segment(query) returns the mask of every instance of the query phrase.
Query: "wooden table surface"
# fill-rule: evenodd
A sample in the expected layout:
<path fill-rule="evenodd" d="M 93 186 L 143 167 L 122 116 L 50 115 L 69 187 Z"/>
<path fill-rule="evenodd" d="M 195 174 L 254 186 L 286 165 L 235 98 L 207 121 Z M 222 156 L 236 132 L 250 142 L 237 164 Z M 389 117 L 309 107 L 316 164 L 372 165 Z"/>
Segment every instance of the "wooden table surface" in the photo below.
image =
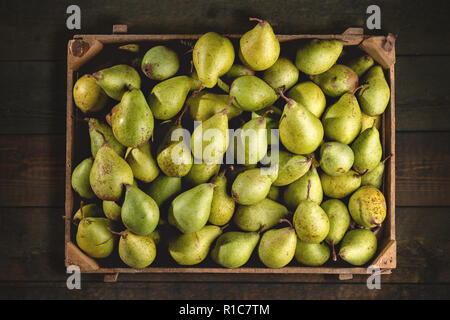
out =
<path fill-rule="evenodd" d="M 382 34 L 390 32 L 397 36 L 396 92 L 397 164 L 396 228 L 398 247 L 398 268 L 390 275 L 382 276 L 382 290 L 367 290 L 365 283 L 367 277 L 358 277 L 346 282 L 339 281 L 336 276 L 298 275 L 189 275 L 121 275 L 118 284 L 105 284 L 99 276 L 82 276 L 82 290 L 67 290 L 64 263 L 64 212 L 66 43 L 76 33 L 110 33 L 113 24 L 127 23 L 130 33 L 201 33 L 212 30 L 225 33 L 243 33 L 253 25 L 246 18 L 255 16 L 268 19 L 279 34 L 318 33 L 342 33 L 348 26 L 365 27 L 366 9 L 374 1 L 272 1 L 185 1 L 130 1 L 116 0 L 76 1 L 82 11 L 82 30 L 75 32 L 65 29 L 67 1 L 0 1 L 2 17 L 0 24 L 0 85 L 1 89 L 0 124 L 0 298 L 32 298 L 103 299 L 126 298 L 161 299 L 335 299 L 379 298 L 383 299 L 450 298 L 450 278 L 450 97 L 449 93 L 450 55 L 448 8 L 445 1 L 377 1 L 381 8 Z M 364 29 L 369 35 L 375 32 Z"/>

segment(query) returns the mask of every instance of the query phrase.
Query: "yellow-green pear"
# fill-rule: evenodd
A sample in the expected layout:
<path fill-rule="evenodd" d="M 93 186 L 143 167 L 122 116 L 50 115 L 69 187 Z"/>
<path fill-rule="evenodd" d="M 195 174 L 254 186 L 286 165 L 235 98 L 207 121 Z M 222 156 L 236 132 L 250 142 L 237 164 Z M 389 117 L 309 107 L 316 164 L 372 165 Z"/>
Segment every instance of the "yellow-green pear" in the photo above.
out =
<path fill-rule="evenodd" d="M 83 219 L 84 216 L 84 218 L 93 217 L 103 217 L 103 213 L 101 209 L 95 203 L 89 204 L 84 205 L 83 201 L 81 201 L 80 207 L 73 216 L 72 220 L 74 221 Z"/>
<path fill-rule="evenodd" d="M 111 114 L 112 120 L 111 125 L 115 138 L 123 145 L 129 147 L 136 147 L 141 145 L 148 141 L 153 134 L 154 124 L 154 120 L 152 112 L 149 107 L 142 92 L 138 89 L 133 89 L 124 93 L 120 104 L 113 108 Z"/>
<path fill-rule="evenodd" d="M 200 37 L 195 44 L 193 51 L 193 62 L 198 75 L 198 77 L 204 87 L 211 88 L 215 86 L 219 77 L 225 74 L 230 69 L 233 64 L 235 56 L 233 45 L 229 39 L 214 32 L 208 32 Z"/>
<path fill-rule="evenodd" d="M 112 228 L 112 223 L 108 218 L 90 217 L 83 217 L 78 225 L 78 228 L 76 236 L 76 241 L 81 250 L 82 250 L 92 258 L 106 258 L 113 252 L 115 236 L 110 232 L 110 228 Z"/>
<path fill-rule="evenodd" d="M 257 21 L 258 23 L 253 29 L 247 32 L 241 37 L 240 41 L 239 56 L 241 61 L 247 66 L 256 71 L 261 71 L 270 68 L 278 59 L 280 52 L 280 44 L 272 29 L 271 25 L 266 21 L 255 18 L 250 18 L 250 21 Z"/>
<path fill-rule="evenodd" d="M 195 95 L 191 95 L 187 100 L 186 103 L 189 107 L 189 112 L 192 118 L 197 121 L 204 121 L 208 119 L 217 113 L 227 108 L 228 108 L 227 114 L 228 120 L 238 116 L 244 111 L 233 105 L 229 105 L 229 101 L 230 99 L 229 95 L 218 94 L 206 92 L 201 92 Z"/>
<path fill-rule="evenodd" d="M 307 266 L 320 266 L 327 262 L 330 256 L 330 250 L 328 246 L 324 243 L 318 243 L 320 244 L 313 243 L 309 243 L 298 240 L 295 255 L 295 259 L 300 263 Z"/>
<path fill-rule="evenodd" d="M 327 142 L 322 145 L 320 151 L 320 168 L 327 174 L 331 176 L 338 176 L 342 175 L 346 173 L 352 168 L 354 160 L 354 155 L 352 149 L 348 145 L 335 141 Z"/>
<path fill-rule="evenodd" d="M 233 198 L 228 194 L 227 181 L 225 174 L 225 169 L 222 172 L 214 177 L 211 182 L 215 185 L 211 206 L 211 210 L 209 218 L 210 223 L 215 225 L 222 226 L 228 223 L 231 219 L 234 213 L 236 204 Z"/>
<path fill-rule="evenodd" d="M 299 71 L 293 63 L 289 59 L 284 57 L 280 57 L 271 67 L 264 72 L 263 78 L 272 88 L 276 90 L 280 88 L 287 90 L 297 83 L 299 76 Z"/>
<path fill-rule="evenodd" d="M 219 163 L 210 163 L 202 162 L 200 163 L 194 163 L 191 169 L 188 174 L 184 177 L 184 181 L 189 185 L 194 186 L 204 183 L 208 182 L 211 178 L 219 172 L 221 164 Z"/>
<path fill-rule="evenodd" d="M 108 96 L 117 101 L 121 101 L 123 95 L 128 91 L 134 89 L 140 89 L 141 84 L 141 80 L 139 75 L 137 71 L 132 67 L 124 64 L 120 64 L 99 71 L 91 75 L 96 79 L 98 84 L 105 92 Z"/>
<path fill-rule="evenodd" d="M 333 258 L 334 261 L 337 261 L 335 250 L 335 246 L 340 242 L 349 228 L 351 219 L 346 205 L 342 201 L 335 199 L 329 199 L 321 204 L 322 209 L 324 210 L 328 217 L 330 224 L 330 229 L 328 234 L 325 240 L 328 244 L 332 246 Z"/>
<path fill-rule="evenodd" d="M 382 192 L 376 188 L 371 186 L 362 186 L 351 196 L 348 205 L 351 216 L 355 222 L 367 228 L 373 228 L 380 225 L 386 217 L 386 201 Z"/>
<path fill-rule="evenodd" d="M 284 186 L 289 185 L 303 176 L 308 172 L 310 168 L 313 161 L 313 157 L 311 156 L 305 157 L 301 155 L 297 155 L 281 150 L 278 153 L 278 160 L 279 170 L 277 179 L 273 183 L 274 186 Z M 270 159 L 271 152 L 269 156 Z"/>
<path fill-rule="evenodd" d="M 278 165 L 266 168 L 256 168 L 245 171 L 239 174 L 234 181 L 232 185 L 231 193 L 236 202 L 243 205 L 252 205 L 266 198 L 270 190 L 270 187 L 276 179 L 278 175 Z"/>
<path fill-rule="evenodd" d="M 226 232 L 217 239 L 215 246 L 211 252 L 211 256 L 216 263 L 227 268 L 237 268 L 242 266 L 247 263 L 250 258 L 252 253 L 259 241 L 259 233 L 255 232 Z"/>
<path fill-rule="evenodd" d="M 347 233 L 342 241 L 339 253 L 339 256 L 345 261 L 351 264 L 356 266 L 360 266 L 365 264 L 373 257 L 376 252 L 377 248 L 377 240 L 375 235 L 370 230 L 360 229 L 356 229 L 348 232 Z"/>
<path fill-rule="evenodd" d="M 310 170 L 300 178 L 294 182 L 287 186 L 284 192 L 284 200 L 286 204 L 291 210 L 295 210 L 300 203 L 300 202 L 309 198 L 312 201 L 320 205 L 323 199 L 323 193 L 321 181 L 317 172 L 317 170 L 313 165 Z"/>
<path fill-rule="evenodd" d="M 181 178 L 177 177 L 169 177 L 163 174 L 161 174 L 151 183 L 149 187 L 147 192 L 150 197 L 154 200 L 159 207 L 166 203 L 182 191 L 182 183 Z"/>
<path fill-rule="evenodd" d="M 380 115 L 374 116 L 370 116 L 366 114 L 363 112 L 361 112 L 361 129 L 360 133 L 361 133 L 365 130 L 374 126 L 374 122 L 376 128 L 379 129 L 381 124 L 381 117 Z"/>
<path fill-rule="evenodd" d="M 309 75 L 314 75 L 323 73 L 330 69 L 335 64 L 341 53 L 344 45 L 338 40 L 326 40 L 314 39 L 309 41 L 297 51 L 295 64 L 299 70 Z"/>
<path fill-rule="evenodd" d="M 95 195 L 91 188 L 89 178 L 91 169 L 94 161 L 91 157 L 85 159 L 76 166 L 72 174 L 71 179 L 71 183 L 72 187 L 82 198 L 91 199 L 95 198 Z"/>
<path fill-rule="evenodd" d="M 326 105 L 326 98 L 323 92 L 320 87 L 311 81 L 306 81 L 296 85 L 287 92 L 287 97 L 288 97 L 294 100 L 298 103 L 302 105 L 318 118 L 320 118 L 325 109 Z"/>
<path fill-rule="evenodd" d="M 324 130 L 321 121 L 302 105 L 289 98 L 285 97 L 280 90 L 280 94 L 287 100 L 279 125 L 279 131 L 280 141 L 287 150 L 293 153 L 305 155 L 314 152 L 321 144 L 324 134 Z"/>
<path fill-rule="evenodd" d="M 369 69 L 374 65 L 374 61 L 373 58 L 366 54 L 352 59 L 347 65 L 360 77 Z"/>
<path fill-rule="evenodd" d="M 245 111 L 257 111 L 272 105 L 278 98 L 277 94 L 272 87 L 263 80 L 256 76 L 252 76 L 241 76 L 233 81 L 230 87 L 229 95 L 234 97 L 233 103 L 241 109 Z"/>
<path fill-rule="evenodd" d="M 120 233 L 119 248 L 119 255 L 122 261 L 129 266 L 133 268 L 140 269 L 144 268 L 150 265 L 154 260 L 156 256 L 156 246 L 152 238 L 148 235 L 143 236 L 134 234 L 128 230 Z"/>
<path fill-rule="evenodd" d="M 323 192 L 327 197 L 341 199 L 349 195 L 359 188 L 361 184 L 361 175 L 353 170 L 349 170 L 348 172 L 342 175 L 338 176 L 330 176 L 323 172 L 320 174 L 320 178 L 323 190 Z"/>
<path fill-rule="evenodd" d="M 114 221 L 121 221 L 121 208 L 116 202 L 112 201 L 103 201 L 102 204 L 103 211 L 106 217 L 111 220 Z"/>
<path fill-rule="evenodd" d="M 135 178 L 143 182 L 148 183 L 152 182 L 159 174 L 159 170 L 157 165 L 151 153 L 149 141 L 142 145 L 138 147 L 134 148 L 130 148 L 125 158 L 129 164 L 133 172 Z"/>
<path fill-rule="evenodd" d="M 222 229 L 217 226 L 207 225 L 198 231 L 179 235 L 170 240 L 169 245 L 169 252 L 172 258 L 180 265 L 196 265 L 203 261 L 208 255 L 210 247 L 216 238 L 222 234 Z"/>
<path fill-rule="evenodd" d="M 91 141 L 91 152 L 93 157 L 95 158 L 98 150 L 103 144 L 104 140 L 103 135 L 111 148 L 122 158 L 125 152 L 125 147 L 115 138 L 111 127 L 105 123 L 101 122 L 94 118 L 87 118 L 84 120 L 88 122 L 90 139 Z M 98 133 L 101 132 L 102 134 Z"/>
<path fill-rule="evenodd" d="M 338 97 L 347 92 L 354 92 L 358 84 L 358 77 L 356 73 L 351 69 L 345 65 L 335 64 L 330 69 L 323 73 L 316 75 L 311 76 L 311 80 L 315 83 L 320 86 L 323 91 L 327 96 L 334 97 Z"/>
<path fill-rule="evenodd" d="M 354 164 L 353 166 L 354 170 L 362 174 L 373 169 L 378 165 L 381 160 L 382 156 L 382 149 L 379 132 L 375 127 L 370 128 L 362 132 L 352 144 L 351 147 L 354 153 Z"/>
<path fill-rule="evenodd" d="M 161 46 L 155 46 L 149 49 L 143 57 L 141 63 L 141 67 L 142 71 L 147 77 L 151 79 L 160 81 L 165 80 L 171 77 L 176 74 L 180 66 L 179 59 L 176 52 L 169 48 L 165 46 L 159 45 Z"/>
<path fill-rule="evenodd" d="M 73 90 L 73 95 L 76 106 L 84 113 L 89 113 L 101 111 L 105 106 L 107 102 L 107 95 L 103 90 L 97 83 L 94 77 L 90 75 L 84 75 L 76 81 Z"/>
<path fill-rule="evenodd" d="M 390 89 L 388 83 L 387 83 L 381 66 L 374 66 L 367 71 L 362 80 L 363 84 L 363 88 L 357 93 L 358 100 L 361 106 L 362 111 L 368 115 L 372 116 L 381 115 L 385 110 L 387 106 L 390 99 Z"/>

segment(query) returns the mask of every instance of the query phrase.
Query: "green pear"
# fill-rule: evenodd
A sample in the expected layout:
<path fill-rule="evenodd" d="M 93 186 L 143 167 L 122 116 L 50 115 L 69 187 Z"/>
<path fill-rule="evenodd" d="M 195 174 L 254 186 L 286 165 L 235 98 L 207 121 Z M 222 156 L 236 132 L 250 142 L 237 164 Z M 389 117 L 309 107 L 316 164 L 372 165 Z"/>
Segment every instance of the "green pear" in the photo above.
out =
<path fill-rule="evenodd" d="M 272 88 L 276 90 L 281 88 L 284 90 L 288 90 L 297 83 L 299 76 L 299 71 L 293 63 L 289 59 L 284 57 L 280 57 L 273 65 L 264 72 L 263 78 Z"/>
<path fill-rule="evenodd" d="M 363 112 L 361 112 L 361 129 L 360 133 L 369 128 L 370 128 L 375 125 L 376 128 L 379 129 L 381 124 L 381 117 L 380 115 L 372 116 L 367 115 Z"/>
<path fill-rule="evenodd" d="M 319 243 L 323 241 L 328 234 L 330 227 L 329 219 L 325 212 L 316 202 L 312 201 L 310 197 L 311 185 L 311 181 L 308 181 L 306 200 L 301 200 L 294 213 L 293 222 L 297 235 L 301 241 L 311 243 Z"/>
<path fill-rule="evenodd" d="M 297 154 L 308 154 L 314 152 L 322 142 L 324 131 L 321 121 L 316 117 L 302 105 L 289 98 L 283 97 L 286 99 L 287 103 L 284 108 L 283 114 L 279 123 L 279 135 L 281 142 L 286 149 L 291 152 Z M 282 92 L 279 93 L 283 96 Z"/>
<path fill-rule="evenodd" d="M 123 95 L 128 91 L 132 89 L 140 89 L 141 84 L 141 80 L 139 75 L 137 71 L 133 68 L 127 65 L 120 64 L 99 71 L 91 75 L 96 79 L 97 83 L 105 92 L 108 96 L 117 101 L 121 101 Z"/>
<path fill-rule="evenodd" d="M 258 23 L 254 28 L 244 34 L 240 39 L 239 56 L 243 64 L 256 71 L 261 71 L 270 68 L 278 59 L 280 52 L 280 44 L 272 29 L 271 25 L 266 21 L 255 18 L 250 18 L 250 21 L 257 21 Z"/>
<path fill-rule="evenodd" d="M 181 178 L 175 177 L 169 177 L 162 174 L 157 177 L 150 185 L 147 192 L 150 197 L 154 200 L 159 207 L 166 203 L 166 201 L 171 200 L 175 196 L 179 194 L 182 190 L 182 183 Z"/>
<path fill-rule="evenodd" d="M 328 246 L 324 243 L 309 243 L 298 240 L 295 255 L 295 259 L 300 263 L 307 266 L 320 266 L 327 262 L 330 256 L 330 250 Z"/>
<path fill-rule="evenodd" d="M 363 88 L 357 93 L 358 100 L 361 106 L 362 111 L 368 115 L 372 116 L 381 115 L 385 110 L 387 106 L 390 99 L 390 91 L 388 83 L 387 83 L 381 66 L 374 66 L 368 70 L 362 80 L 363 84 Z"/>
<path fill-rule="evenodd" d="M 211 210 L 209 218 L 209 222 L 215 225 L 222 226 L 228 223 L 232 217 L 234 213 L 235 209 L 235 202 L 233 198 L 228 194 L 227 187 L 227 180 L 225 176 L 225 169 L 220 174 L 215 176 L 211 181 L 215 186 L 211 206 Z"/>
<path fill-rule="evenodd" d="M 267 138 L 267 142 L 268 146 L 275 145 L 279 145 L 279 139 L 277 131 L 272 131 L 272 129 L 277 130 L 278 128 L 279 119 L 282 115 L 282 111 L 278 108 L 274 106 L 270 106 L 252 113 L 252 119 L 259 118 L 265 115 L 266 126 Z"/>
<path fill-rule="evenodd" d="M 385 167 L 385 161 L 386 161 L 392 156 L 388 156 L 382 161 L 373 169 L 367 172 L 362 176 L 361 183 L 362 186 L 369 185 L 367 186 L 372 186 L 379 189 L 381 188 L 383 180 L 383 176 Z"/>
<path fill-rule="evenodd" d="M 330 176 L 323 172 L 320 174 L 320 178 L 324 194 L 328 197 L 333 198 L 341 199 L 349 195 L 359 188 L 361 184 L 361 175 L 353 170 L 349 170 L 348 172 L 342 175 L 338 176 Z"/>
<path fill-rule="evenodd" d="M 306 174 L 309 170 L 313 161 L 313 156 L 305 157 L 301 155 L 297 155 L 281 150 L 280 150 L 278 154 L 278 160 L 279 170 L 277 179 L 273 183 L 274 186 L 285 186 L 290 184 L 297 180 Z"/>
<path fill-rule="evenodd" d="M 335 64 L 341 53 L 344 45 L 338 40 L 327 40 L 313 39 L 308 42 L 301 48 L 297 51 L 295 64 L 299 70 L 309 75 L 315 75 L 323 73 L 330 69 Z"/>
<path fill-rule="evenodd" d="M 106 217 L 111 220 L 114 221 L 121 221 L 121 208 L 116 202 L 112 201 L 103 201 L 102 204 L 103 211 Z"/>
<path fill-rule="evenodd" d="M 253 70 L 246 66 L 239 64 L 233 64 L 232 66 L 224 76 L 224 78 L 229 79 L 234 79 L 242 76 L 249 75 L 253 75 L 255 74 L 254 70 Z"/>
<path fill-rule="evenodd" d="M 272 105 L 278 98 L 276 92 L 263 80 L 255 76 L 241 76 L 233 81 L 231 85 L 229 94 L 234 97 L 234 103 L 241 109 L 245 111 L 256 111 Z"/>
<path fill-rule="evenodd" d="M 270 187 L 276 179 L 278 175 L 278 167 L 277 165 L 267 168 L 256 168 L 245 171 L 239 174 L 234 181 L 232 185 L 232 189 L 231 193 L 236 202 L 243 205 L 252 205 L 266 198 L 270 190 Z"/>
<path fill-rule="evenodd" d="M 103 145 L 98 151 L 90 172 L 89 178 L 91 187 L 97 197 L 103 200 L 117 201 L 121 197 L 124 184 L 133 184 L 133 174 L 132 170 L 126 161 L 117 154 L 109 145 L 105 140 Z"/>
<path fill-rule="evenodd" d="M 119 244 L 119 255 L 122 261 L 127 265 L 133 268 L 140 269 L 144 268 L 150 265 L 154 260 L 156 256 L 156 247 L 154 242 L 152 238 L 148 235 L 137 235 L 128 230 L 122 232 L 120 237 Z"/>
<path fill-rule="evenodd" d="M 242 114 L 243 110 L 240 109 L 233 105 L 228 105 L 230 98 L 228 95 L 210 93 L 206 92 L 201 92 L 195 95 L 191 95 L 187 100 L 186 103 L 189 107 L 189 112 L 192 118 L 197 121 L 204 121 L 223 110 L 228 108 L 227 117 L 231 119 L 238 116 Z"/>
<path fill-rule="evenodd" d="M 191 149 L 194 157 L 199 160 L 202 160 L 207 163 L 221 163 L 224 155 L 228 147 L 229 142 L 227 109 L 225 109 L 203 122 L 194 129 L 191 140 Z"/>
<path fill-rule="evenodd" d="M 323 92 L 318 85 L 310 81 L 306 81 L 296 85 L 287 92 L 287 97 L 288 97 L 296 101 L 297 103 L 302 105 L 309 111 L 318 118 L 320 118 L 325 109 L 326 105 L 326 98 Z"/>
<path fill-rule="evenodd" d="M 135 234 L 144 236 L 149 234 L 154 231 L 158 224 L 160 214 L 159 209 L 155 201 L 148 195 L 136 187 L 131 185 L 126 185 L 126 191 L 124 200 L 121 211 L 121 218 L 124 225 L 127 229 Z"/>
<path fill-rule="evenodd" d="M 253 119 L 244 124 L 241 128 L 237 130 L 234 136 L 234 154 L 238 164 L 250 165 L 258 163 L 266 154 L 268 149 L 266 123 L 266 114 L 261 117 Z"/>
<path fill-rule="evenodd" d="M 234 62 L 235 54 L 233 46 L 230 40 L 214 32 L 208 32 L 200 37 L 195 44 L 193 51 L 193 63 L 197 72 L 199 79 L 204 87 L 211 88 L 215 86 L 219 77 L 225 74 L 230 69 Z"/>
<path fill-rule="evenodd" d="M 181 234 L 170 240 L 169 245 L 169 252 L 173 259 L 180 265 L 195 265 L 201 263 L 208 255 L 210 247 L 215 239 L 222 234 L 222 229 L 216 226 L 208 225 L 196 232 Z"/>
<path fill-rule="evenodd" d="M 98 150 L 103 144 L 104 140 L 103 135 L 106 140 L 113 150 L 122 158 L 125 152 L 125 147 L 115 138 L 111 127 L 104 123 L 94 118 L 88 118 L 84 120 L 88 122 L 91 145 L 91 152 L 93 157 L 95 158 Z M 98 133 L 101 132 L 102 134 Z"/>
<path fill-rule="evenodd" d="M 268 231 L 264 233 L 258 247 L 258 255 L 262 263 L 269 268 L 281 268 L 289 264 L 294 257 L 296 251 L 297 239 L 296 233 L 294 228 L 288 220 L 284 220 L 289 222 L 290 226 L 285 228 L 268 230 Z"/>
<path fill-rule="evenodd" d="M 335 250 L 335 246 L 341 241 L 348 229 L 350 225 L 350 215 L 345 204 L 341 201 L 336 199 L 331 199 L 322 203 L 321 206 L 327 215 L 330 223 L 330 229 L 328 234 L 326 238 L 326 242 L 332 246 L 333 258 L 334 261 L 337 261 Z"/>
<path fill-rule="evenodd" d="M 353 265 L 358 266 L 364 265 L 366 263 L 373 257 L 376 252 L 377 248 L 377 241 L 376 237 L 370 230 L 360 229 L 356 229 L 348 232 L 347 233 L 342 241 L 340 249 L 339 256 L 345 261 Z"/>
<path fill-rule="evenodd" d="M 94 161 L 91 157 L 85 159 L 76 166 L 72 174 L 71 181 L 72 188 L 79 194 L 82 198 L 91 199 L 95 198 L 95 195 L 90 185 L 89 178 L 91 169 Z"/>
<path fill-rule="evenodd" d="M 354 92 L 358 84 L 358 76 L 353 70 L 348 67 L 344 65 L 336 64 L 331 67 L 330 69 L 325 72 L 311 77 L 311 80 L 315 83 L 320 86 L 323 91 L 327 96 L 334 97 L 338 97 L 347 92 Z"/>
<path fill-rule="evenodd" d="M 157 151 L 157 162 L 159 167 L 164 174 L 170 177 L 182 177 L 187 175 L 191 169 L 193 164 L 193 158 L 190 150 L 185 140 L 184 130 L 181 126 L 181 115 L 167 133 Z"/>
<path fill-rule="evenodd" d="M 194 163 L 191 169 L 188 174 L 184 177 L 185 181 L 190 185 L 195 186 L 204 183 L 208 182 L 211 178 L 219 172 L 221 164 L 219 163 L 208 163 L 202 162 L 200 163 Z"/>
<path fill-rule="evenodd" d="M 176 74 L 180 66 L 179 59 L 176 52 L 169 48 L 161 45 L 153 47 L 146 52 L 142 59 L 141 66 L 142 71 L 147 77 L 151 79 L 160 81 L 165 80 L 171 77 Z"/>
<path fill-rule="evenodd" d="M 153 134 L 154 124 L 154 118 L 142 92 L 138 89 L 134 89 L 125 93 L 124 93 L 120 104 L 113 108 L 111 112 L 112 122 L 111 120 L 111 125 L 115 138 L 123 145 L 129 147 L 136 147 L 141 145 L 148 141 Z"/>
<path fill-rule="evenodd" d="M 290 209 L 295 210 L 301 201 L 308 199 L 308 185 L 310 185 L 309 195 L 309 199 L 314 202 L 320 205 L 323 199 L 323 192 L 320 178 L 314 165 L 307 173 L 300 178 L 294 182 L 290 184 L 284 192 L 284 202 Z"/>
<path fill-rule="evenodd" d="M 189 233 L 198 231 L 204 227 L 209 219 L 215 184 L 204 183 L 199 185 L 180 194 L 173 200 L 169 209 L 168 220 L 170 224 L 178 228 L 183 233 Z"/>
<path fill-rule="evenodd" d="M 72 220 L 74 221 L 83 219 L 84 216 L 86 218 L 91 217 L 100 217 L 104 216 L 102 211 L 95 203 L 91 204 L 84 205 L 81 201 L 80 208 L 73 216 Z"/>
<path fill-rule="evenodd" d="M 374 65 L 374 61 L 373 58 L 366 54 L 361 56 L 360 56 L 353 59 L 347 64 L 349 68 L 350 68 L 360 77 L 369 69 Z"/>
<path fill-rule="evenodd" d="M 349 144 L 357 137 L 361 129 L 361 111 L 356 98 L 352 93 L 346 93 L 341 96 L 339 100 L 327 109 L 323 115 L 322 120 L 326 137 L 331 140 L 340 142 L 344 144 Z"/>
<path fill-rule="evenodd" d="M 354 170 L 360 173 L 364 173 L 373 169 L 378 165 L 381 160 L 382 156 L 382 148 L 379 133 L 379 131 L 374 127 L 367 129 L 360 134 L 356 140 L 352 143 L 351 147 L 354 153 L 354 164 L 353 166 Z"/>
<path fill-rule="evenodd" d="M 152 182 L 159 174 L 159 170 L 153 157 L 151 153 L 149 141 L 139 147 L 135 148 L 129 148 L 128 153 L 125 158 L 132 170 L 135 178 L 143 182 L 148 183 Z"/>
<path fill-rule="evenodd" d="M 280 188 L 275 186 L 272 184 L 270 188 L 269 193 L 267 196 L 268 199 L 279 202 L 281 197 L 281 192 Z"/>
<path fill-rule="evenodd" d="M 88 255 L 93 258 L 106 258 L 112 253 L 114 246 L 114 235 L 110 232 L 110 228 L 112 228 L 112 222 L 106 218 L 88 217 L 83 217 L 78 225 L 78 228 L 76 238 L 77 245 Z"/>
<path fill-rule="evenodd" d="M 154 241 L 155 245 L 158 245 L 160 243 L 161 237 L 161 233 L 157 229 L 155 230 L 148 236 Z"/>
<path fill-rule="evenodd" d="M 362 186 L 350 197 L 348 207 L 353 220 L 360 225 L 367 228 L 373 228 L 380 225 L 386 219 L 386 201 L 382 192 L 376 188 L 371 186 Z"/>
<path fill-rule="evenodd" d="M 90 75 L 84 75 L 76 81 L 73 90 L 73 95 L 76 106 L 84 113 L 88 113 L 101 111 L 105 106 L 107 102 L 107 96 L 103 89 L 98 85 L 94 77 Z"/>
<path fill-rule="evenodd" d="M 283 205 L 267 198 L 252 205 L 239 205 L 233 220 L 237 227 L 244 231 L 263 231 L 271 228 L 279 223 L 280 219 L 285 218 L 289 213 L 288 209 Z"/>
<path fill-rule="evenodd" d="M 327 174 L 331 176 L 340 176 L 348 172 L 352 168 L 354 160 L 354 155 L 352 149 L 348 145 L 338 142 L 326 142 L 321 146 L 320 153 L 320 168 Z"/>
<path fill-rule="evenodd" d="M 172 118 L 181 111 L 186 100 L 188 94 L 193 88 L 193 79 L 187 76 L 177 76 L 161 82 L 154 86 L 149 96 L 148 101 L 149 106 L 155 118 L 161 120 L 167 120 Z"/>
<path fill-rule="evenodd" d="M 242 266 L 247 263 L 259 240 L 259 233 L 255 232 L 228 232 L 221 235 L 217 240 L 215 246 L 211 252 L 211 256 L 216 263 L 227 268 L 237 268 Z"/>

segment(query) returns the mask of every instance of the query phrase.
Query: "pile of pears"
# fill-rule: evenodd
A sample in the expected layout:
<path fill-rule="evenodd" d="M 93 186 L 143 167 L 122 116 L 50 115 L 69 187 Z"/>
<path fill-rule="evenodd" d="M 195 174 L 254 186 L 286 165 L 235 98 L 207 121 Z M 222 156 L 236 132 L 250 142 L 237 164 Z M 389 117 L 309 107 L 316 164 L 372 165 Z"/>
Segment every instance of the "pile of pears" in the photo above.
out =
<path fill-rule="evenodd" d="M 204 261 L 227 268 L 243 267 L 252 258 L 251 266 L 260 263 L 269 268 L 281 268 L 290 265 L 320 266 L 328 262 L 362 266 L 370 262 L 377 250 L 376 230 L 380 229 L 386 216 L 386 202 L 382 191 L 385 162 L 379 131 L 382 115 L 390 100 L 390 90 L 382 68 L 369 56 L 361 52 L 350 59 L 341 58 L 345 46 L 338 40 L 311 40 L 286 44 L 296 46 L 296 56 L 280 55 L 282 47 L 268 21 L 250 18 L 256 25 L 236 42 L 214 32 L 205 33 L 183 53 L 166 43 L 154 46 L 141 55 L 142 48 L 149 44 L 131 44 L 119 47 L 133 57 L 132 61 L 114 65 L 80 76 L 73 89 L 73 96 L 89 131 L 90 141 L 82 141 L 89 153 L 73 170 L 71 182 L 82 203 L 72 219 L 77 226 L 76 242 L 80 249 L 92 258 L 103 259 L 117 252 L 123 263 L 133 268 L 145 268 L 163 256 L 183 266 L 197 265 Z M 211 129 L 216 133 L 213 137 L 206 135 Z"/>

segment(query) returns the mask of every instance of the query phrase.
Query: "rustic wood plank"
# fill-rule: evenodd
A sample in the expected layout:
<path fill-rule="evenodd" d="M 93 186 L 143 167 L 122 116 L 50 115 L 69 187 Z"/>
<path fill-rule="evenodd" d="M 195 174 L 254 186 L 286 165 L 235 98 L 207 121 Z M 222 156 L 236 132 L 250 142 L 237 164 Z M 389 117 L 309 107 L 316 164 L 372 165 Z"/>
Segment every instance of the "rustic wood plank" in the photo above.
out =
<path fill-rule="evenodd" d="M 101 0 L 94 6 L 87 0 L 78 0 L 82 15 L 81 21 L 82 29 L 74 32 L 65 28 L 67 2 L 46 1 L 37 3 L 1 1 L 0 12 L 8 12 L 2 18 L 0 40 L 3 49 L 0 53 L 0 60 L 40 60 L 65 59 L 65 45 L 74 33 L 111 33 L 113 24 L 124 23 L 129 25 L 129 33 L 202 33 L 210 31 L 225 33 L 244 33 L 255 24 L 248 22 L 248 17 L 259 17 L 269 19 L 278 34 L 317 33 L 342 33 L 349 27 L 365 27 L 367 17 L 366 8 L 374 2 L 367 0 L 355 2 L 351 0 L 337 1 L 330 0 L 320 2 L 309 0 L 301 3 L 285 1 L 281 4 L 273 1 L 264 2 L 231 0 L 186 2 L 181 0 L 165 1 L 144 1 L 135 0 L 125 3 L 119 0 Z M 446 40 L 447 19 L 446 0 L 434 1 L 432 6 L 426 2 L 402 0 L 394 2 L 390 1 L 381 1 L 382 30 L 378 32 L 384 34 L 390 32 L 399 36 L 397 54 L 450 54 L 450 44 Z M 366 29 L 365 33 L 375 33 Z"/>
<path fill-rule="evenodd" d="M 0 62 L 0 68 L 8 77 L 0 77 L 0 85 L 3 89 L 2 116 L 0 120 L 0 134 L 61 134 L 65 132 L 65 80 L 66 76 L 65 63 L 61 61 L 48 62 L 38 61 L 31 62 Z M 409 56 L 407 57 L 398 57 L 396 67 L 396 126 L 398 131 L 445 131 L 450 129 L 450 94 L 447 88 L 447 81 L 445 77 L 450 73 L 450 56 L 427 56 L 423 57 Z M 145 93 L 151 88 L 144 88 Z"/>
<path fill-rule="evenodd" d="M 0 264 L 0 283 L 6 281 L 38 281 L 42 282 L 53 281 L 64 281 L 66 277 L 64 265 L 64 233 L 63 208 L 2 208 L 0 212 L 0 250 L 2 257 Z M 447 208 L 397 208 L 396 217 L 398 252 L 398 268 L 389 275 L 382 275 L 382 283 L 425 283 L 429 284 L 450 283 L 449 258 L 446 254 L 450 249 L 449 233 L 450 215 Z M 243 274 L 222 275 L 206 274 L 121 274 L 118 282 L 179 282 L 194 281 L 215 282 L 219 281 L 228 282 L 271 282 L 294 283 L 345 283 L 337 279 L 337 275 L 278 275 L 268 274 L 263 277 L 259 275 Z M 102 275 L 90 275 L 84 274 L 82 278 L 83 282 L 101 281 Z M 367 275 L 356 275 L 350 283 L 365 283 Z"/>
<path fill-rule="evenodd" d="M 361 299 L 449 299 L 449 284 L 440 285 L 382 284 L 380 290 L 369 290 L 365 284 L 342 284 L 338 286 L 334 284 L 304 284 L 292 283 L 274 284 L 252 283 L 241 283 L 237 286 L 233 283 L 142 283 L 82 283 L 82 290 L 68 290 L 65 283 L 27 283 L 23 284 L 17 283 L 4 284 L 0 283 L 0 299 L 7 299 L 113 299 L 186 300 L 225 300 L 229 299 L 242 300 L 260 300 L 267 299 L 272 300 L 343 299 L 355 300 Z"/>
<path fill-rule="evenodd" d="M 450 206 L 450 132 L 428 132 L 424 133 L 412 132 L 397 133 L 396 148 L 396 206 Z"/>
<path fill-rule="evenodd" d="M 65 137 L 60 135 L 54 136 L 6 136 L 4 135 L 0 137 L 0 179 L 0 202 L 2 206 L 64 206 L 64 173 Z"/>

